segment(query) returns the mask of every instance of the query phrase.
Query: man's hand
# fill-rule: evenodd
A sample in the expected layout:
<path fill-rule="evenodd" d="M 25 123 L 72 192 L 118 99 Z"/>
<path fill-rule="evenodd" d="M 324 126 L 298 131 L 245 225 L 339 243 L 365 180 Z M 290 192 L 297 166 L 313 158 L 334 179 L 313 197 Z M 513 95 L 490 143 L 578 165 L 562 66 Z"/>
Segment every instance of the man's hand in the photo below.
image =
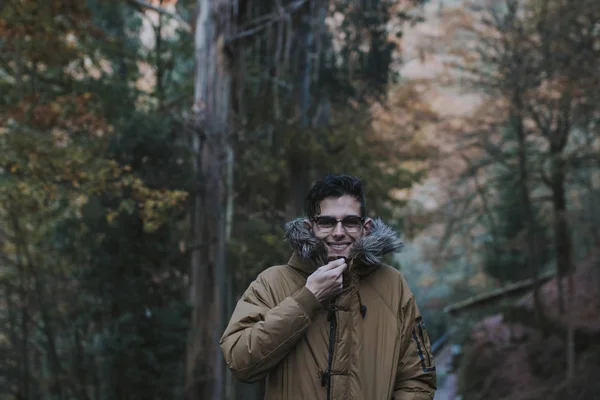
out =
<path fill-rule="evenodd" d="M 329 263 L 319 268 L 307 278 L 306 286 L 316 297 L 320 302 L 336 295 L 342 291 L 343 279 L 342 275 L 347 267 L 347 265 L 344 258 L 340 258 Z"/>

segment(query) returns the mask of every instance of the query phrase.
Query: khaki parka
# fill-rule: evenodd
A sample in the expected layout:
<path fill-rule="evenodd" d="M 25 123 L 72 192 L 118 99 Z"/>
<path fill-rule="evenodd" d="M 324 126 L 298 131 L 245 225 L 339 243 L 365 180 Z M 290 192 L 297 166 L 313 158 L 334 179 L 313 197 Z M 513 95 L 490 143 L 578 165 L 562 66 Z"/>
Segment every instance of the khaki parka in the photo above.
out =
<path fill-rule="evenodd" d="M 299 399 L 322 400 L 432 400 L 436 387 L 435 366 L 426 329 L 413 295 L 401 273 L 393 268 L 380 262 L 384 254 L 398 250 L 403 245 L 394 232 L 379 220 L 374 220 L 371 233 L 357 241 L 350 256 L 342 293 L 327 304 L 321 304 L 305 286 L 307 277 L 318 267 L 326 263 L 324 245 L 309 231 L 300 219 L 286 225 L 286 238 L 294 250 L 288 264 L 272 267 L 263 271 L 249 287 L 238 302 L 220 343 L 227 365 L 239 380 L 249 382 L 265 379 L 265 400 L 294 400 Z"/>

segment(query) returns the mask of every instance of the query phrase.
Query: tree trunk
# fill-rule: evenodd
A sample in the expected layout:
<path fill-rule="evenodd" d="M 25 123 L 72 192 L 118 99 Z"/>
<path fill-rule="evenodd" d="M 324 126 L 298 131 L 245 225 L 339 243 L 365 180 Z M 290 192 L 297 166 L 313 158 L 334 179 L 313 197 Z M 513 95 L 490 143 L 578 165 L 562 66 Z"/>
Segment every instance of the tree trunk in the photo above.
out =
<path fill-rule="evenodd" d="M 512 126 L 517 135 L 518 147 L 519 189 L 521 199 L 521 203 L 525 209 L 527 232 L 527 243 L 530 250 L 528 257 L 528 261 L 531 271 L 531 275 L 534 280 L 533 291 L 534 307 L 536 318 L 540 322 L 543 311 L 539 295 L 539 289 L 540 285 L 538 281 L 540 270 L 540 257 L 539 240 L 536 233 L 537 226 L 533 209 L 528 185 L 529 175 L 529 170 L 527 154 L 526 134 L 521 113 L 523 107 L 518 88 L 515 88 L 513 96 L 513 108 L 510 116 Z"/>
<path fill-rule="evenodd" d="M 298 39 L 304 43 L 303 65 L 301 78 L 299 83 L 300 87 L 300 107 L 301 135 L 308 135 L 309 129 L 311 124 L 310 115 L 310 110 L 312 103 L 312 96 L 311 92 L 312 82 L 313 47 L 314 45 L 312 9 L 312 2 L 311 9 L 303 18 L 302 36 Z M 293 149 L 289 159 L 290 204 L 289 212 L 286 218 L 291 219 L 299 217 L 303 215 L 304 198 L 306 193 L 307 188 L 310 183 L 310 155 L 302 149 L 302 145 Z"/>
<path fill-rule="evenodd" d="M 598 310 L 600 310 L 600 240 L 595 234 L 594 239 L 595 247 L 592 251 L 592 265 L 596 272 L 595 274 L 596 278 L 596 289 L 598 294 L 596 297 L 596 305 Z"/>
<path fill-rule="evenodd" d="M 28 399 L 30 391 L 30 382 L 31 378 L 30 374 L 29 355 L 29 316 L 28 305 L 29 303 L 27 293 L 28 280 L 26 271 L 21 264 L 21 279 L 20 286 L 21 308 L 21 332 L 22 336 L 21 341 L 21 369 L 20 374 L 23 379 L 19 388 L 23 398 Z"/>
<path fill-rule="evenodd" d="M 28 245 L 21 227 L 19 219 L 16 214 L 19 211 L 13 211 L 12 220 L 16 243 L 18 262 L 23 272 L 23 276 L 26 278 L 29 272 L 32 276 L 32 280 L 33 286 L 38 302 L 39 309 L 43 323 L 43 331 L 46 337 L 46 349 L 51 365 L 51 381 L 49 387 L 49 391 L 53 399 L 62 399 L 63 389 L 59 378 L 62 371 L 62 367 L 60 363 L 55 342 L 56 338 L 47 304 L 44 301 L 43 286 L 28 249 Z M 23 333 L 25 338 L 29 337 L 27 319 L 23 320 Z M 25 296 L 29 288 L 23 285 L 23 295 Z M 29 360 L 25 356 L 24 362 L 27 369 Z M 29 343 L 25 342 L 27 349 Z M 27 313 L 23 315 L 26 317 Z"/>
<path fill-rule="evenodd" d="M 562 135 L 555 135 L 563 140 L 551 143 L 552 168 L 551 181 L 552 200 L 554 215 L 555 256 L 556 260 L 559 316 L 564 316 L 567 310 L 572 310 L 572 306 L 574 290 L 573 278 L 571 274 L 573 269 L 571 236 L 569 230 L 567 215 L 565 180 L 565 173 L 564 166 L 560 158 L 562 152 L 566 143 L 566 132 Z M 575 351 L 574 347 L 573 322 L 572 318 L 567 318 L 568 323 L 568 333 L 566 341 L 567 369 L 567 380 L 570 384 L 574 375 L 575 363 Z M 565 307 L 565 296 L 563 288 L 563 282 L 567 276 L 568 291 L 566 305 Z"/>
<path fill-rule="evenodd" d="M 224 163 L 229 127 L 231 80 L 230 66 L 225 53 L 225 36 L 231 27 L 228 1 L 197 0 L 195 32 L 195 55 L 196 67 L 194 101 L 192 120 L 192 145 L 195 157 L 194 164 L 195 186 L 192 209 L 192 239 L 190 300 L 192 305 L 192 317 L 186 364 L 186 400 L 222 399 L 224 369 L 220 349 L 218 344 L 223 328 L 225 250 Z"/>
<path fill-rule="evenodd" d="M 73 363 L 76 369 L 75 374 L 78 380 L 75 384 L 76 392 L 79 399 L 84 400 L 89 400 L 89 396 L 87 391 L 88 383 L 87 372 L 86 374 L 87 369 L 85 361 L 85 351 L 83 347 L 82 338 L 79 327 L 74 325 L 73 332 L 73 344 L 74 350 Z"/>
<path fill-rule="evenodd" d="M 317 87 L 319 80 L 319 62 L 328 49 L 323 44 L 326 31 L 325 20 L 327 16 L 327 2 L 309 2 L 309 8 L 304 16 L 301 31 L 297 40 L 303 44 L 302 48 L 303 52 L 299 58 L 302 66 L 300 74 L 299 87 L 300 98 L 299 102 L 301 129 L 303 135 L 312 135 L 311 128 L 327 125 L 328 119 L 327 104 L 329 100 L 325 96 L 321 96 Z M 314 164 L 311 159 L 309 152 L 295 149 L 289 160 L 290 204 L 288 219 L 303 216 L 304 200 L 308 189 L 310 185 Z M 325 110 L 319 115 L 319 110 Z"/>
<path fill-rule="evenodd" d="M 567 381 L 571 386 L 575 371 L 575 339 L 574 318 L 567 318 L 567 327 L 568 331 L 567 340 Z M 571 275 L 567 277 L 568 283 L 568 294 L 567 299 L 568 309 L 570 312 L 574 312 L 574 283 L 573 276 Z M 560 277 L 556 280 L 560 281 Z"/>
<path fill-rule="evenodd" d="M 594 168 L 586 173 L 586 180 L 587 188 L 590 194 L 590 200 L 587 204 L 587 208 L 591 213 L 591 217 L 588 223 L 589 227 L 587 231 L 590 236 L 592 241 L 591 252 L 591 260 L 594 270 L 595 268 L 596 287 L 598 295 L 596 304 L 598 309 L 600 310 L 600 213 L 595 206 L 600 200 L 600 190 L 594 188 L 593 177 L 595 170 Z"/>
<path fill-rule="evenodd" d="M 560 154 L 553 152 L 552 177 L 552 195 L 554 216 L 555 250 L 557 273 L 560 278 L 565 276 L 572 271 L 572 248 L 566 212 L 565 175 L 564 169 L 562 164 L 558 159 Z M 564 297 L 561 280 L 557 278 L 559 293 L 559 309 L 561 316 L 565 311 Z"/>
<path fill-rule="evenodd" d="M 233 196 L 234 198 L 234 152 L 231 146 L 227 146 L 226 151 L 226 196 L 225 229 L 225 240 L 227 244 L 231 237 L 233 218 L 234 208 Z M 235 275 L 234 270 L 227 268 L 226 272 L 225 293 L 225 301 L 223 311 L 224 322 L 226 316 L 233 312 L 234 303 L 233 282 Z M 225 373 L 225 391 L 224 395 L 226 400 L 235 400 L 235 383 L 231 372 L 228 369 Z"/>

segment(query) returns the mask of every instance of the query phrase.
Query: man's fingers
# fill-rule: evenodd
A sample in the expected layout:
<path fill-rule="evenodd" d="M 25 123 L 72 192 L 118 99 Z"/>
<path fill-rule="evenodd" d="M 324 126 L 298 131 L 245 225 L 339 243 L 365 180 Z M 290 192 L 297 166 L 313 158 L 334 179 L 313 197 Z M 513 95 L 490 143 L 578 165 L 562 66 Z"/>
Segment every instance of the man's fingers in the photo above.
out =
<path fill-rule="evenodd" d="M 324 269 L 322 270 L 330 270 L 334 269 L 339 266 L 345 263 L 345 259 L 344 258 L 340 258 L 330 262 L 322 267 L 320 267 Z"/>
<path fill-rule="evenodd" d="M 341 276 L 345 270 L 347 266 L 346 264 L 342 264 L 342 265 L 337 267 L 334 269 L 327 271 L 327 275 L 332 279 L 334 280 Z"/>
<path fill-rule="evenodd" d="M 346 269 L 347 268 L 347 264 L 344 263 L 337 267 L 333 270 L 331 271 L 333 272 L 339 276 L 341 276 Z"/>

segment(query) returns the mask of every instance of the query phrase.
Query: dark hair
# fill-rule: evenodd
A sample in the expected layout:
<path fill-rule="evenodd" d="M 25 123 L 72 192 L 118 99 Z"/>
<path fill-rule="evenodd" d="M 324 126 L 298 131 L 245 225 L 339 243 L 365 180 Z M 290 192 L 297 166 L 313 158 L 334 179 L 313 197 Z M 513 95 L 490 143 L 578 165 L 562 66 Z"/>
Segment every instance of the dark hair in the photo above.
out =
<path fill-rule="evenodd" d="M 329 197 L 338 198 L 344 195 L 352 195 L 360 204 L 361 217 L 366 217 L 366 207 L 364 194 L 361 181 L 356 177 L 349 175 L 332 175 L 330 174 L 315 183 L 310 190 L 305 201 L 305 211 L 307 216 L 312 219 L 320 213 L 320 202 Z"/>

